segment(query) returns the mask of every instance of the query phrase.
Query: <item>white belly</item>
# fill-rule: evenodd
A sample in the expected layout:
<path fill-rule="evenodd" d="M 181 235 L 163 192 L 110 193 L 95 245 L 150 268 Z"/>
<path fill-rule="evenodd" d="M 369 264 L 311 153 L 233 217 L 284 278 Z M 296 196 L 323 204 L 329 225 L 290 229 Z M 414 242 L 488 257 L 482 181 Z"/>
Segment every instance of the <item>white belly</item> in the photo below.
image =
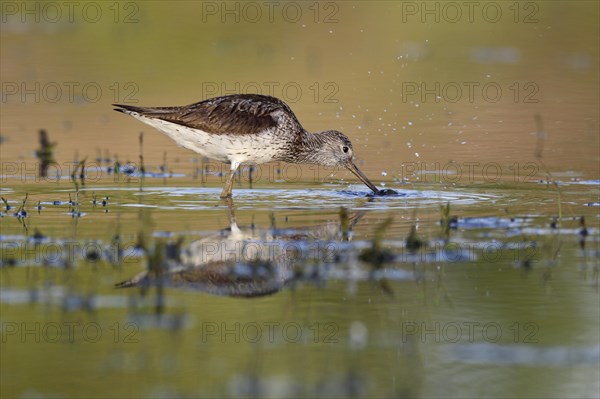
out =
<path fill-rule="evenodd" d="M 137 119 L 163 132 L 180 146 L 191 150 L 209 158 L 237 165 L 244 163 L 254 163 L 259 164 L 273 161 L 283 149 L 281 145 L 275 136 L 273 129 L 267 129 L 261 133 L 249 135 L 215 134 L 210 133 L 154 118 L 148 118 L 135 113 L 130 114 Z"/>

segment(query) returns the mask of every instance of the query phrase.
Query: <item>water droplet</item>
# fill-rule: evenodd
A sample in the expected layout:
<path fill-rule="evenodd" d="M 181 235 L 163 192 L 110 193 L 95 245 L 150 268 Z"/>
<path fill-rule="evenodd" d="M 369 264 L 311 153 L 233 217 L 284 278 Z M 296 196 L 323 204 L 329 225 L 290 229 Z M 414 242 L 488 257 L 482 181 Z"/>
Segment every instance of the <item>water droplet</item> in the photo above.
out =
<path fill-rule="evenodd" d="M 354 349 L 361 349 L 365 347 L 367 343 L 368 337 L 368 330 L 364 323 L 357 321 L 353 321 L 350 326 L 349 330 L 350 346 Z"/>

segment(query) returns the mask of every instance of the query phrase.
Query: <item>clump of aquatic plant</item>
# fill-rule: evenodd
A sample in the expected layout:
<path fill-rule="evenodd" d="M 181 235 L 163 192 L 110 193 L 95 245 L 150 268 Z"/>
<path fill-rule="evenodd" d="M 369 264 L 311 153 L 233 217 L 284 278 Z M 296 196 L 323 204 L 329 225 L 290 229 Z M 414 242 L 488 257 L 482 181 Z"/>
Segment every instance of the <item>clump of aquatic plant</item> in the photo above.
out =
<path fill-rule="evenodd" d="M 7 211 L 7 212 L 12 208 L 10 204 L 9 206 L 7 199 L 6 201 L 6 198 L 2 197 L 0 197 L 2 201 L 3 202 L 5 207 L 5 211 Z"/>
<path fill-rule="evenodd" d="M 407 248 L 409 252 L 415 252 L 419 249 L 424 246 L 425 242 L 418 236 L 417 232 L 416 225 L 412 224 L 411 227 L 409 234 L 406 239 L 405 241 L 406 247 Z"/>
<path fill-rule="evenodd" d="M 340 207 L 339 214 L 341 231 L 343 240 L 346 241 L 348 240 L 350 226 L 350 222 L 347 208 L 343 207 Z"/>
<path fill-rule="evenodd" d="M 547 181 L 554 187 L 557 193 L 558 216 L 557 221 L 555 227 L 560 227 L 560 221 L 562 218 L 562 200 L 560 188 L 558 182 L 554 178 L 551 173 L 549 169 L 542 160 L 545 137 L 545 133 L 543 125 L 542 117 L 538 114 L 535 115 L 536 129 L 536 146 L 534 154 L 536 158 L 540 163 L 544 169 L 547 177 Z"/>
<path fill-rule="evenodd" d="M 392 261 L 395 257 L 391 251 L 387 250 L 382 247 L 382 241 L 386 231 L 392 223 L 393 218 L 388 218 L 375 229 L 371 247 L 363 250 L 359 256 L 359 259 L 364 262 L 370 263 L 375 268 L 381 267 L 384 263 Z"/>
<path fill-rule="evenodd" d="M 26 212 L 25 207 L 28 197 L 28 193 L 26 193 L 21 205 L 18 209 L 16 213 L 14 215 L 18 217 L 18 218 L 22 218 L 27 216 L 27 210 Z"/>
<path fill-rule="evenodd" d="M 121 164 L 119 161 L 118 156 L 116 153 L 115 156 L 114 162 L 112 168 L 112 172 L 114 172 L 115 178 L 116 180 L 117 178 L 117 177 L 121 172 Z M 111 169 L 109 166 L 108 172 L 109 174 L 111 173 Z"/>
<path fill-rule="evenodd" d="M 144 158 L 143 151 L 143 140 L 144 134 L 142 131 L 139 136 L 139 140 L 140 154 L 139 153 L 140 167 L 139 169 L 140 173 L 140 185 L 139 190 L 141 191 L 143 190 L 143 186 L 145 174 Z"/>
<path fill-rule="evenodd" d="M 78 183 L 77 182 L 77 177 L 79 177 L 79 181 L 80 181 L 82 186 L 85 186 L 85 163 L 87 159 L 87 157 L 82 160 L 78 162 L 73 171 L 71 175 L 71 179 L 75 186 L 76 191 L 78 191 L 79 187 Z"/>
<path fill-rule="evenodd" d="M 455 229 L 459 219 L 455 216 L 451 216 L 450 211 L 450 204 L 448 201 L 446 205 L 440 205 L 441 218 L 440 223 L 442 228 L 443 234 L 445 239 L 448 240 L 449 236 L 450 229 Z"/>
<path fill-rule="evenodd" d="M 167 176 L 169 172 L 168 166 L 167 163 L 167 151 L 163 152 L 163 162 L 159 167 L 159 169 L 163 175 L 163 182 L 166 186 L 167 179 Z"/>
<path fill-rule="evenodd" d="M 56 142 L 51 143 L 48 137 L 48 135 L 45 129 L 39 129 L 39 139 L 40 147 L 35 153 L 40 163 L 39 170 L 40 177 L 46 177 L 48 168 L 51 164 L 55 163 L 54 156 L 54 149 L 56 145 Z"/>
<path fill-rule="evenodd" d="M 77 184 L 76 185 L 76 189 L 75 193 L 74 198 L 72 197 L 70 193 L 69 194 L 69 199 L 68 203 L 70 207 L 69 214 L 74 218 L 78 218 L 83 215 L 80 211 L 79 196 L 79 192 Z"/>
<path fill-rule="evenodd" d="M 95 208 L 96 205 L 100 205 L 104 207 L 108 204 L 109 197 L 107 196 L 104 197 L 100 199 L 98 199 L 96 194 L 94 191 L 92 194 L 92 203 Z"/>

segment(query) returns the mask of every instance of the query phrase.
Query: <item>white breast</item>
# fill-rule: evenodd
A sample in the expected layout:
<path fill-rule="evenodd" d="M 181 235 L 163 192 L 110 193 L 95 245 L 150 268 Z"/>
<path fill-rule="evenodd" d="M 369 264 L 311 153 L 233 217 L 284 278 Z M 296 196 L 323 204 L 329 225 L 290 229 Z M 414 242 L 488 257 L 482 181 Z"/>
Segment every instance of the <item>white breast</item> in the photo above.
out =
<path fill-rule="evenodd" d="M 209 158 L 238 165 L 244 163 L 254 163 L 258 164 L 273 161 L 282 150 L 283 145 L 278 141 L 273 129 L 265 129 L 262 133 L 244 135 L 208 133 L 204 131 L 157 119 L 145 117 L 132 111 L 130 115 L 143 122 L 163 132 L 180 146 L 191 150 Z"/>

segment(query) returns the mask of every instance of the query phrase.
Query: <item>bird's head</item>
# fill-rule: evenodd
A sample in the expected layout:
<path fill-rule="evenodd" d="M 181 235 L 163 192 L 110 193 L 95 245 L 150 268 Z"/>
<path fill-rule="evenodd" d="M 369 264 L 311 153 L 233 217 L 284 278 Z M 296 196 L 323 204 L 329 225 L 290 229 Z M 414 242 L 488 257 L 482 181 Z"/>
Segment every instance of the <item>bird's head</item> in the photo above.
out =
<path fill-rule="evenodd" d="M 315 134 L 319 137 L 320 145 L 316 149 L 312 157 L 316 163 L 326 166 L 333 167 L 345 167 L 354 174 L 375 193 L 379 191 L 375 186 L 358 168 L 353 162 L 354 154 L 352 144 L 349 138 L 341 132 L 333 130 L 329 130 Z"/>
<path fill-rule="evenodd" d="M 319 140 L 319 146 L 316 150 L 314 156 L 318 159 L 318 163 L 328 167 L 345 166 L 350 162 L 352 162 L 354 156 L 352 144 L 349 138 L 341 132 L 333 130 L 317 133 Z"/>

